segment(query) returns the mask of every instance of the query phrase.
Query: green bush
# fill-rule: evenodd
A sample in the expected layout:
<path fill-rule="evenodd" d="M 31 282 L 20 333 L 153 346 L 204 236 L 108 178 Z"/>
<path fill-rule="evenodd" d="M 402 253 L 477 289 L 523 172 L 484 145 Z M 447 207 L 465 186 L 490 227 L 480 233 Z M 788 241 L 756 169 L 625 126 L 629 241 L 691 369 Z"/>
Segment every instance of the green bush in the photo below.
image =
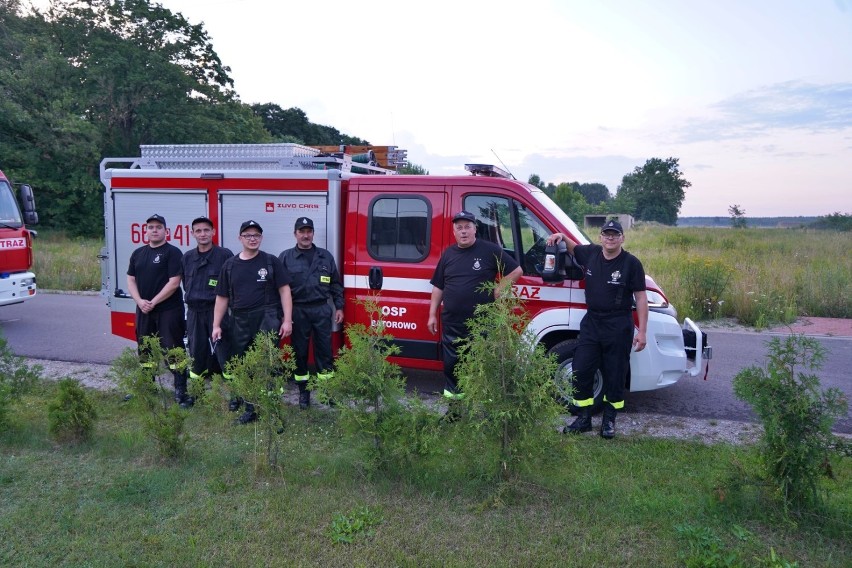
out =
<path fill-rule="evenodd" d="M 165 351 L 156 336 L 147 336 L 142 339 L 141 354 L 132 348 L 125 349 L 112 365 L 111 373 L 129 395 L 128 405 L 143 417 L 144 430 L 156 443 L 161 454 L 166 457 L 178 457 L 184 453 L 189 436 L 185 429 L 185 423 L 188 413 L 175 404 L 173 391 L 167 386 L 171 379 L 171 369 L 186 371 L 189 362 L 185 349 L 178 347 Z"/>
<path fill-rule="evenodd" d="M 265 451 L 266 463 L 269 468 L 277 468 L 280 449 L 279 438 L 286 426 L 286 410 L 281 400 L 286 390 L 287 382 L 294 372 L 295 364 L 292 348 L 288 345 L 279 346 L 279 335 L 275 331 L 257 333 L 251 346 L 243 356 L 234 358 L 226 365 L 226 372 L 231 376 L 230 387 L 233 395 L 243 398 L 246 402 L 254 405 L 258 420 L 265 435 Z"/>
<path fill-rule="evenodd" d="M 52 437 L 61 442 L 81 442 L 89 439 L 93 431 L 97 418 L 97 413 L 93 404 L 85 391 L 75 379 L 64 379 L 59 382 L 57 396 L 48 404 L 48 413 L 49 431 Z"/>
<path fill-rule="evenodd" d="M 766 369 L 754 366 L 744 369 L 733 378 L 734 395 L 750 404 L 762 421 L 764 430 L 761 442 L 761 456 L 766 477 L 773 483 L 786 506 L 805 506 L 818 504 L 820 500 L 818 478 L 827 471 L 829 452 L 842 446 L 831 432 L 836 418 L 845 416 L 848 404 L 842 392 L 834 387 L 821 393 L 819 378 L 814 374 L 808 374 L 799 370 L 819 370 L 826 353 L 819 342 L 803 335 L 791 335 L 784 338 L 774 337 L 768 343 L 769 354 Z"/>
<path fill-rule="evenodd" d="M 460 340 L 459 359 L 456 369 L 460 390 L 464 395 L 461 401 L 465 408 L 463 424 L 468 423 L 498 448 L 498 458 L 494 468 L 495 479 L 505 482 L 515 479 L 522 463 L 544 455 L 554 445 L 557 432 L 557 420 L 563 408 L 556 402 L 554 381 L 557 365 L 554 358 L 546 354 L 543 345 L 535 345 L 535 339 L 527 327 L 529 316 L 523 308 L 523 301 L 509 294 L 497 298 L 494 302 L 477 306 L 474 317 L 468 321 L 470 335 Z M 484 287 L 492 291 L 495 285 L 491 284 Z"/>
<path fill-rule="evenodd" d="M 15 355 L 8 346 L 7 340 L 0 335 L 0 430 L 8 427 L 8 418 L 11 405 L 20 399 L 34 384 L 39 378 L 41 366 L 35 366 L 31 368 L 27 366 L 23 359 Z"/>
<path fill-rule="evenodd" d="M 341 351 L 336 364 L 336 371 L 332 377 L 321 381 L 311 377 L 311 387 L 321 402 L 334 402 L 340 414 L 340 424 L 345 434 L 354 440 L 367 441 L 366 454 L 368 463 L 381 469 L 410 465 L 419 456 L 428 452 L 435 434 L 435 418 L 418 398 L 406 396 L 404 378 L 398 365 L 391 363 L 388 358 L 399 354 L 399 348 L 391 342 L 392 336 L 385 333 L 383 317 L 375 298 L 360 302 L 374 324 L 369 327 L 362 324 L 348 325 L 345 331 L 348 343 Z"/>

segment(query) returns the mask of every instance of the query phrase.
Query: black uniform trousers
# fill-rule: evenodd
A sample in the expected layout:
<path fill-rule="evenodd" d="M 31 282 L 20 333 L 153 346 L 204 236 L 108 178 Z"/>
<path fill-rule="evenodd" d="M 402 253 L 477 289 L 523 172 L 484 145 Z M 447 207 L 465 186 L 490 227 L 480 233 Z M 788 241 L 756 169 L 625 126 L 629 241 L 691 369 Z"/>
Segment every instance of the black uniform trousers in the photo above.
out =
<path fill-rule="evenodd" d="M 293 304 L 293 329 L 291 337 L 291 343 L 294 351 L 296 364 L 295 376 L 304 376 L 309 374 L 308 366 L 310 341 L 313 337 L 313 352 L 317 373 L 330 372 L 333 368 L 333 358 L 331 337 L 334 308 L 327 302 L 307 304 Z"/>
<path fill-rule="evenodd" d="M 281 324 L 280 307 L 266 306 L 251 310 L 232 310 L 228 315 L 227 325 L 223 330 L 222 344 L 216 352 L 221 368 L 225 370 L 227 362 L 233 357 L 242 356 L 249 349 L 256 336 L 260 332 L 279 331 Z"/>
<path fill-rule="evenodd" d="M 142 348 L 142 338 L 153 334 L 159 337 L 161 347 L 166 351 L 175 347 L 183 347 L 183 339 L 185 332 L 185 325 L 183 305 L 181 304 L 176 307 L 161 311 L 157 311 L 146 314 L 137 308 L 135 322 L 136 337 L 140 356 L 144 359 L 146 355 Z"/>
<path fill-rule="evenodd" d="M 465 322 L 452 322 L 442 317 L 442 350 L 443 368 L 445 379 L 445 392 L 452 394 L 456 394 L 458 389 L 455 368 L 458 362 L 458 338 L 468 337 L 469 331 Z"/>
<path fill-rule="evenodd" d="M 588 311 L 581 323 L 579 340 L 573 357 L 573 370 L 575 377 L 575 388 L 574 399 L 579 402 L 593 399 L 593 386 L 596 369 L 601 369 L 603 381 L 603 393 L 606 401 L 616 408 L 623 407 L 623 393 L 628 370 L 634 330 L 632 311 L 600 312 Z"/>
<path fill-rule="evenodd" d="M 211 353 L 210 339 L 212 331 L 214 304 L 207 305 L 187 306 L 187 326 L 188 348 L 189 354 L 192 360 L 191 376 L 195 377 L 203 375 L 209 377 L 222 371 L 215 354 Z"/>

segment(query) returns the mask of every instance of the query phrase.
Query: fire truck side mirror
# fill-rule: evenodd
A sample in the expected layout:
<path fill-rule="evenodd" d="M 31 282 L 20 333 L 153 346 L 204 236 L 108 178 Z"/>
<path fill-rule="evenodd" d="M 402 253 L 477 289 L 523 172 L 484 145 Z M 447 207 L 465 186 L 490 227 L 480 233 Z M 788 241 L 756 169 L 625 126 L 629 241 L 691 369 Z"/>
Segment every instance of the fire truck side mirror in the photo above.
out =
<path fill-rule="evenodd" d="M 22 184 L 19 188 L 19 197 L 23 211 L 25 224 L 30 225 L 38 224 L 38 216 L 35 207 L 34 193 L 31 186 L 27 184 Z"/>
<path fill-rule="evenodd" d="M 544 257 L 544 264 L 539 270 L 542 277 L 543 281 L 558 283 L 564 281 L 565 277 L 565 262 L 567 254 L 567 247 L 565 243 L 561 241 L 558 244 L 545 246 Z"/>

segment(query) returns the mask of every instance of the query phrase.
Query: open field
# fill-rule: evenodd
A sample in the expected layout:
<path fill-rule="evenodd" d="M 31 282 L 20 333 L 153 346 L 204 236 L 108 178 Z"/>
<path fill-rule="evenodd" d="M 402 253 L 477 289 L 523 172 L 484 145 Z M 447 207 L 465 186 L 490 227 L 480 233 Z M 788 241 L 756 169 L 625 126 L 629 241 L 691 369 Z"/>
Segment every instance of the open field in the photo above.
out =
<path fill-rule="evenodd" d="M 762 328 L 774 323 L 790 323 L 798 316 L 852 318 L 852 233 L 801 229 L 743 229 L 677 228 L 653 226 L 638 228 L 627 233 L 625 247 L 639 257 L 648 273 L 659 283 L 681 316 L 707 320 L 716 317 L 734 317 L 744 324 Z"/>
<path fill-rule="evenodd" d="M 761 490 L 751 485 L 738 489 L 729 479 L 736 467 L 754 465 L 752 447 L 634 437 L 604 441 L 592 434 L 560 439 L 547 460 L 531 464 L 511 491 L 495 494 L 488 480 L 487 449 L 465 447 L 454 425 L 446 425 L 445 441 L 437 455 L 389 473 L 379 473 L 364 465 L 362 447 L 342 437 L 331 411 L 289 409 L 282 444 L 280 470 L 262 471 L 263 443 L 253 426 L 231 426 L 233 415 L 220 409 L 198 407 L 190 411 L 188 429 L 192 436 L 185 459 L 164 462 L 117 393 L 91 392 L 100 417 L 93 441 L 79 446 L 59 446 L 47 436 L 46 403 L 55 394 L 55 383 L 44 383 L 17 408 L 11 428 L 0 434 L 0 564 L 35 566 L 261 566 L 756 566 L 775 554 L 802 567 L 848 566 L 852 555 L 852 462 L 848 459 L 834 461 L 834 479 L 822 481 L 830 496 L 824 509 L 792 518 L 761 497 Z M 352 544 L 334 542 L 351 536 Z"/>

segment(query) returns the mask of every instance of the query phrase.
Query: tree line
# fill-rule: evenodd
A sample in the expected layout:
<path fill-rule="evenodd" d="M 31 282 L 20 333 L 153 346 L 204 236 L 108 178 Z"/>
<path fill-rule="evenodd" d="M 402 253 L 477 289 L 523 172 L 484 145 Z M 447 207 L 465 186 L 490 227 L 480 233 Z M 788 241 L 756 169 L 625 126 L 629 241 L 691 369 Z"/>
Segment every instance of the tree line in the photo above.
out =
<path fill-rule="evenodd" d="M 141 144 L 206 144 L 292 142 L 308 145 L 369 144 L 366 140 L 345 134 L 332 127 L 311 123 L 303 110 L 270 103 L 248 105 L 240 100 L 228 67 L 222 63 L 202 25 L 191 25 L 182 14 L 173 12 L 150 0 L 86 0 L 78 2 L 53 1 L 44 9 L 27 8 L 20 0 L 0 0 L 0 167 L 13 181 L 31 183 L 37 190 L 38 211 L 43 225 L 76 235 L 95 236 L 103 235 L 102 188 L 99 177 L 99 163 L 104 156 L 135 157 Z M 676 158 L 652 159 L 625 176 L 614 197 L 602 183 L 544 184 L 535 174 L 529 180 L 550 195 L 575 220 L 589 213 L 631 213 L 638 219 L 674 224 L 689 183 L 682 177 Z M 403 173 L 426 174 L 427 170 L 413 164 Z"/>

